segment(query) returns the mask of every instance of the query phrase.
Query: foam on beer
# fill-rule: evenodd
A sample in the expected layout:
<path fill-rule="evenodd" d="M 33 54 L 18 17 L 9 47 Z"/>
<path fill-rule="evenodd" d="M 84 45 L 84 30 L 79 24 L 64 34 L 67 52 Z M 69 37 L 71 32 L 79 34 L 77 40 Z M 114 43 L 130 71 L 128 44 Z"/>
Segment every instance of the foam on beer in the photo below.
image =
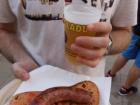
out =
<path fill-rule="evenodd" d="M 76 24 L 85 25 L 92 23 L 94 23 L 100 20 L 101 16 L 101 10 L 99 8 L 95 8 L 86 6 L 81 7 L 78 5 L 69 5 L 65 7 L 64 12 L 64 18 L 68 21 Z"/>

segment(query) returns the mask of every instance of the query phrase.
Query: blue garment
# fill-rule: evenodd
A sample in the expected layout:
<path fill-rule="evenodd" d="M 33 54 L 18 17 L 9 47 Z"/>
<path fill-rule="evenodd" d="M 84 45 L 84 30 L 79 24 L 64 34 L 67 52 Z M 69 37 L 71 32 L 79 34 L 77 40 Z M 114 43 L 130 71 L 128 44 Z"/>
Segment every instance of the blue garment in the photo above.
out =
<path fill-rule="evenodd" d="M 132 37 L 131 42 L 128 47 L 127 49 L 122 52 L 122 56 L 127 59 L 135 59 L 135 66 L 139 68 L 140 68 L 140 48 L 137 46 L 136 45 L 137 41 L 139 40 L 140 36 L 134 33 L 132 33 Z"/>

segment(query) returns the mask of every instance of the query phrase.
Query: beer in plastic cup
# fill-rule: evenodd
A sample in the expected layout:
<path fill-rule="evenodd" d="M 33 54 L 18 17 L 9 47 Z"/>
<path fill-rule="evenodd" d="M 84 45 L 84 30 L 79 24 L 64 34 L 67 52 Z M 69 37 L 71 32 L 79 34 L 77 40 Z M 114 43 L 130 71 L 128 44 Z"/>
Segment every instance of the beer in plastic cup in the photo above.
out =
<path fill-rule="evenodd" d="M 73 64 L 78 64 L 77 60 L 76 62 L 76 57 L 77 55 L 71 50 L 71 46 L 75 41 L 76 38 L 80 36 L 93 36 L 96 34 L 93 32 L 89 32 L 87 29 L 87 25 L 91 23 L 94 23 L 99 21 L 101 17 L 101 10 L 100 10 L 97 8 L 90 7 L 86 6 L 82 8 L 77 7 L 80 5 L 69 5 L 65 7 L 64 12 L 64 20 L 65 36 L 65 55 L 68 61 Z"/>

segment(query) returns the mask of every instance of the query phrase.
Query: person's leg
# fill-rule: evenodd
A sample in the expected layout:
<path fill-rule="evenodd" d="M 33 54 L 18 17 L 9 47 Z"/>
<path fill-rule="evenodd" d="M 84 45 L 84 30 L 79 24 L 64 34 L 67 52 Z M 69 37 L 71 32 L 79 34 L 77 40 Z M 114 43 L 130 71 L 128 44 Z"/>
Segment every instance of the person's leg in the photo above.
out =
<path fill-rule="evenodd" d="M 124 85 L 124 87 L 129 88 L 130 88 L 137 79 L 140 78 L 140 68 L 138 68 L 134 66 L 130 69 L 130 70 L 126 81 Z"/>
<path fill-rule="evenodd" d="M 111 71 L 110 69 L 110 74 L 113 75 L 114 75 L 119 71 L 120 71 L 123 66 L 127 63 L 128 59 L 124 58 L 122 55 L 118 55 L 120 56 L 118 57 L 113 65 Z"/>
<path fill-rule="evenodd" d="M 126 81 L 124 85 L 126 88 L 130 88 L 130 85 L 131 87 L 133 83 L 139 78 L 140 78 L 140 49 L 139 47 L 139 52 L 137 54 L 134 65 L 130 70 Z"/>
<path fill-rule="evenodd" d="M 124 84 L 120 90 L 119 89 L 119 94 L 122 95 L 127 95 L 131 93 L 136 93 L 137 92 L 137 88 L 133 86 L 132 86 L 134 82 L 136 82 L 140 77 L 140 51 L 137 53 L 137 54 L 134 65 L 129 71 L 127 78 Z M 140 48 L 138 49 L 140 50 Z"/>
<path fill-rule="evenodd" d="M 121 88 L 118 93 L 120 94 L 118 95 L 126 95 L 133 94 L 137 92 L 137 87 L 135 87 L 133 86 L 134 82 L 135 82 L 139 79 L 137 78 L 140 78 L 140 68 L 138 68 L 135 66 L 133 66 L 130 70 L 126 80 L 124 84 Z"/>
<path fill-rule="evenodd" d="M 122 67 L 126 64 L 129 59 L 135 59 L 137 55 L 138 51 L 139 53 L 139 49 L 136 45 L 136 44 L 139 38 L 139 36 L 133 33 L 133 35 L 131 39 L 131 42 L 126 50 L 125 49 L 122 53 L 117 59 L 113 65 L 113 67 L 104 75 L 107 77 L 114 77 L 117 72 L 121 70 Z"/>

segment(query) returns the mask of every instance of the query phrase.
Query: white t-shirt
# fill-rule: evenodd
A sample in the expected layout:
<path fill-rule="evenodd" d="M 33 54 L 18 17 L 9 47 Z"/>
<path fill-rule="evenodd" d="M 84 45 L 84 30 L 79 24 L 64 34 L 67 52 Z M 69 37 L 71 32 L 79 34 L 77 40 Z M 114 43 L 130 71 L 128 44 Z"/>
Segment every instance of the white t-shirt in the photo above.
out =
<path fill-rule="evenodd" d="M 92 76 L 103 76 L 104 74 L 105 60 L 104 58 L 96 68 L 84 67 L 80 70 L 80 68 L 72 65 L 68 63 L 67 62 L 64 56 L 64 34 L 63 21 L 60 19 L 63 17 L 63 13 L 64 5 L 65 5 L 64 0 L 54 0 L 54 2 L 47 0 L 0 0 L 0 23 L 7 23 L 12 22 L 16 20 L 18 24 L 18 35 L 20 35 L 21 40 L 23 43 L 25 47 L 36 60 L 37 61 L 42 65 L 47 64 L 55 66 L 57 66 L 64 69 L 82 74 L 86 74 Z M 137 12 L 136 13 L 137 7 L 137 0 L 105 0 L 108 4 L 111 7 L 106 11 L 106 15 L 111 18 L 111 23 L 115 26 L 124 27 L 131 26 L 136 24 Z"/>

